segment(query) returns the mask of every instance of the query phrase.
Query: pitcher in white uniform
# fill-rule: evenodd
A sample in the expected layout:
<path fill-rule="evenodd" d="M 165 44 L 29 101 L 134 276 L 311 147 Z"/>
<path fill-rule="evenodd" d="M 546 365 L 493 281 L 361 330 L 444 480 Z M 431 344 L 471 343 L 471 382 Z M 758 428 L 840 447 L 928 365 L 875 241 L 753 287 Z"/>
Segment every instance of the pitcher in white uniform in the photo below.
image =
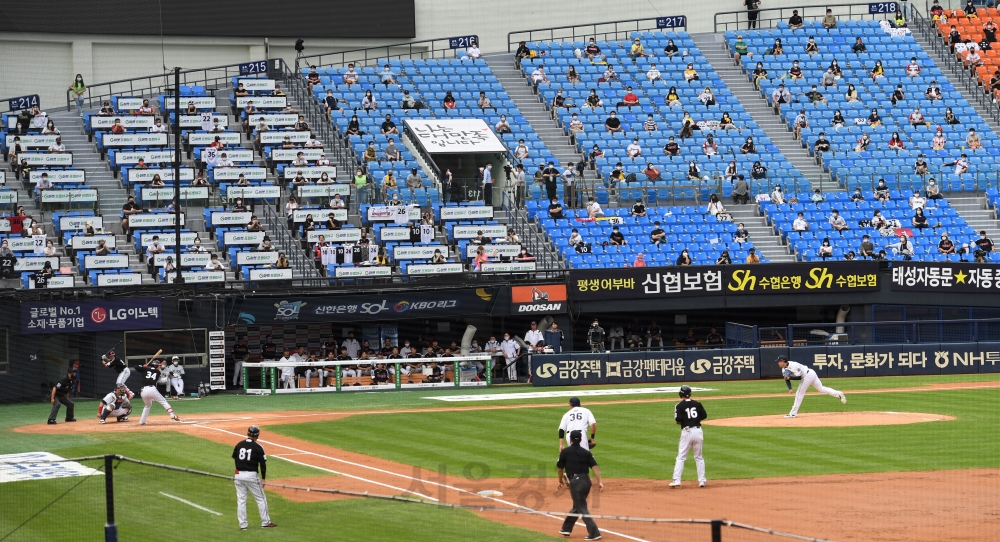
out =
<path fill-rule="evenodd" d="M 795 418 L 801 405 L 803 399 L 806 392 L 811 385 L 818 391 L 840 399 L 844 405 L 847 401 L 845 395 L 841 392 L 829 387 L 824 387 L 816 372 L 812 369 L 797 362 L 791 361 L 785 356 L 781 355 L 776 360 L 782 371 L 789 393 L 792 393 L 791 377 L 800 377 L 801 381 L 796 391 L 796 398 L 792 409 L 789 414 L 785 415 L 785 418 Z"/>
<path fill-rule="evenodd" d="M 572 408 L 564 414 L 559 426 L 559 441 L 560 445 L 559 450 L 562 451 L 564 447 L 570 445 L 570 433 L 579 430 L 584 436 L 580 444 L 583 448 L 589 450 L 596 437 L 596 420 L 592 413 L 589 409 L 581 407 L 581 403 L 578 398 L 574 397 L 568 401 Z"/>

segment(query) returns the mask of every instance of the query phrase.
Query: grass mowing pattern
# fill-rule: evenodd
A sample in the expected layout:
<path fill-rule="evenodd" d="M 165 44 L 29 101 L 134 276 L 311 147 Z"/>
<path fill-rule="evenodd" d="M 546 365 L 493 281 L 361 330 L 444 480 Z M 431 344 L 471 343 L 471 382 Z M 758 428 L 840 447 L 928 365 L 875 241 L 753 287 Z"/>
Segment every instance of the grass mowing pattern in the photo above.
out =
<path fill-rule="evenodd" d="M 994 414 L 1000 407 L 1000 393 L 991 389 L 910 393 L 860 394 L 852 396 L 846 406 L 826 396 L 808 396 L 801 412 L 844 411 L 894 411 L 927 412 L 957 416 L 957 421 L 890 426 L 810 428 L 742 428 L 705 426 L 705 455 L 711 479 L 999 467 L 1000 457 L 994 452 L 1000 433 Z M 354 416 L 343 420 L 271 427 L 277 433 L 459 476 L 474 463 L 486 464 L 488 477 L 509 478 L 526 474 L 554 476 L 557 451 L 557 427 L 564 408 L 531 409 Z M 672 403 L 607 405 L 589 404 L 598 421 L 598 459 L 606 477 L 670 479 L 680 429 L 672 421 Z M 762 415 L 782 415 L 790 408 L 793 396 L 779 398 L 737 399 L 704 402 L 710 418 Z"/>
<path fill-rule="evenodd" d="M 147 467 L 125 462 L 115 468 L 116 521 L 120 540 L 169 541 L 183 535 L 214 542 L 256 540 L 330 540 L 335 531 L 337 540 L 394 540 L 435 541 L 443 540 L 532 541 L 552 540 L 551 537 L 485 520 L 470 512 L 383 501 L 357 499 L 315 503 L 294 503 L 268 491 L 269 510 L 278 530 L 260 530 L 256 506 L 252 498 L 248 501 L 249 532 L 239 531 L 235 511 L 235 490 L 229 481 Z M 94 476 L 0 484 L 0 503 L 5 503 L 0 519 L 0 539 L 82 479 L 81 484 L 12 535 L 4 542 L 103 540 L 104 517 L 104 476 Z M 232 473 L 231 447 L 187 435 L 157 432 L 144 435 L 116 435 L 95 445 L 63 448 L 57 452 L 69 458 L 112 453 L 222 474 Z M 321 471 L 273 459 L 269 463 L 270 479 L 326 475 Z M 224 514 L 220 517 L 158 494 L 162 491 Z M 99 468 L 104 462 L 87 462 L 87 466 Z"/>

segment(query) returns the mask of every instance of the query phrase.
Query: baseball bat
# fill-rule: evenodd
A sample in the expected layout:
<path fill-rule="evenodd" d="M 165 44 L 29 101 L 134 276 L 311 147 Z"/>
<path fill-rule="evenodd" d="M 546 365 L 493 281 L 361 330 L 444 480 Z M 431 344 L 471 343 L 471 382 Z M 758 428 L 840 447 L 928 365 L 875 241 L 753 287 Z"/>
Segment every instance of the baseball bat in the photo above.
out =
<path fill-rule="evenodd" d="M 150 360 L 150 362 L 155 361 L 160 355 L 163 351 L 162 349 L 159 349 Z"/>
<path fill-rule="evenodd" d="M 116 348 L 122 344 L 122 343 L 121 339 L 117 344 L 107 351 L 105 355 L 111 354 L 109 353 L 113 351 L 116 349 Z"/>

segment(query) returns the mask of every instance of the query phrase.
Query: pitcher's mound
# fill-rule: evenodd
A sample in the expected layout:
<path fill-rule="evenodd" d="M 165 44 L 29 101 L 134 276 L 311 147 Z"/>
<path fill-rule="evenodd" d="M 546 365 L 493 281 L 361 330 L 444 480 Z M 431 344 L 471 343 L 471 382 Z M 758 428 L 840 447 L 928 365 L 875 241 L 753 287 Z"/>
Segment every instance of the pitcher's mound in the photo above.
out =
<path fill-rule="evenodd" d="M 709 425 L 739 427 L 836 427 L 908 424 L 941 421 L 949 421 L 957 419 L 951 416 L 935 414 L 889 411 L 891 412 L 836 412 L 814 413 L 799 413 L 796 418 L 785 418 L 781 415 L 756 416 L 727 418 L 714 420 L 705 420 L 704 424 Z"/>

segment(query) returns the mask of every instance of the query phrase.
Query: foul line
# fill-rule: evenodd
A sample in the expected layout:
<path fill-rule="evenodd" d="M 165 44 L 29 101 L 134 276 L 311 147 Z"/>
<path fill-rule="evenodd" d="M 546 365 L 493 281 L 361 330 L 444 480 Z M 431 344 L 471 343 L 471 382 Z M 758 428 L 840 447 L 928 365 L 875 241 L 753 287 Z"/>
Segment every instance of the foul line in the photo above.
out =
<path fill-rule="evenodd" d="M 272 454 L 272 457 L 276 457 L 291 463 L 312 468 L 326 472 L 366 482 L 385 487 L 390 489 L 412 494 L 438 503 L 438 499 L 412 491 L 367 479 L 344 473 L 330 469 L 309 464 L 289 459 L 284 455 Z M 292 455 L 309 455 L 307 454 L 289 454 Z M 282 446 L 274 443 L 267 443 L 278 446 Z"/>
<path fill-rule="evenodd" d="M 494 501 L 513 507 L 540 514 L 561 521 L 565 519 L 495 497 L 486 496 L 457 487 L 429 480 L 423 479 L 337 458 L 299 449 L 271 441 L 261 439 L 260 442 L 290 450 L 301 454 L 310 455 L 328 460 L 374 471 L 385 474 L 445 488 L 474 497 L 478 497 Z M 645 540 L 609 530 L 603 529 L 602 533 L 607 533 L 638 542 L 649 542 Z M 376 481 L 341 473 L 337 473 L 359 480 L 379 485 L 386 485 Z M 205 426 L 207 428 L 240 437 L 241 434 L 215 427 Z M 299 464 L 316 468 L 330 472 L 337 472 L 304 463 Z M 407 490 L 402 491 L 424 497 L 418 493 Z M 288 462 L 299 463 L 288 459 L 281 458 Z M 583 525 L 580 521 L 576 525 Z"/>
<path fill-rule="evenodd" d="M 164 496 L 178 501 L 200 510 L 208 512 L 217 516 L 222 516 L 223 514 L 209 509 L 187 500 L 161 491 L 158 493 Z"/>

